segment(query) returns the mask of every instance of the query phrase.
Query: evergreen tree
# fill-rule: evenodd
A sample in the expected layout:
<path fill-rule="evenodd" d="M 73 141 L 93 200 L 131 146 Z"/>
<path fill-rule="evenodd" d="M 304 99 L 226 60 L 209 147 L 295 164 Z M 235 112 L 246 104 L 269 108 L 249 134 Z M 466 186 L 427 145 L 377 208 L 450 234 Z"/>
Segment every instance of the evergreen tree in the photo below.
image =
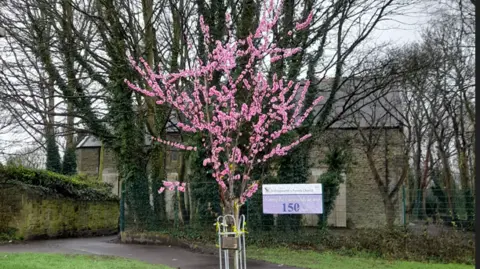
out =
<path fill-rule="evenodd" d="M 322 162 L 328 166 L 327 171 L 319 177 L 318 181 L 322 184 L 323 192 L 323 206 L 324 214 L 319 216 L 319 226 L 325 227 L 327 223 L 327 219 L 330 213 L 333 209 L 336 198 L 339 193 L 339 187 L 344 181 L 342 174 L 346 169 L 350 159 L 349 160 L 350 155 L 348 154 L 346 145 L 349 143 L 342 143 L 342 145 L 336 143 L 331 147 L 330 147 L 326 155 L 324 160 Z"/>
<path fill-rule="evenodd" d="M 48 135 L 46 138 L 46 149 L 47 153 L 46 162 L 46 169 L 53 172 L 60 173 L 62 172 L 61 165 L 61 160 L 59 152 L 58 146 L 56 143 L 55 136 L 53 135 Z"/>
<path fill-rule="evenodd" d="M 67 148 L 64 155 L 63 160 L 62 169 L 62 173 L 65 175 L 72 175 L 76 174 L 77 170 L 76 161 L 76 157 L 75 148 Z"/>

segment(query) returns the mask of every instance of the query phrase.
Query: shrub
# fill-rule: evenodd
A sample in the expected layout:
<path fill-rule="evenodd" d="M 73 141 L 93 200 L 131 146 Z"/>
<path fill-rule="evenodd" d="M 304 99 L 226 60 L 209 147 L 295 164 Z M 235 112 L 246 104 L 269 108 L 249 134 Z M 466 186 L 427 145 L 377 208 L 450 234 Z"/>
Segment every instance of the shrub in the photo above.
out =
<path fill-rule="evenodd" d="M 350 253 L 366 252 L 384 258 L 420 261 L 433 261 L 451 263 L 462 263 L 473 264 L 474 254 L 474 245 L 473 240 L 467 240 L 464 233 L 451 230 L 443 232 L 437 235 L 414 233 L 400 228 L 391 230 L 385 229 L 371 229 L 357 230 L 347 235 L 330 235 L 325 238 L 322 244 L 322 247 L 333 250 L 339 250 L 347 254 Z"/>
<path fill-rule="evenodd" d="M 48 191 L 67 197 L 82 200 L 116 200 L 117 198 L 111 194 L 111 186 L 104 183 L 92 181 L 83 175 L 71 176 L 67 176 L 44 170 L 31 169 L 19 166 L 4 166 L 0 168 L 0 182 L 5 183 L 18 183 L 26 185 L 42 187 Z"/>
<path fill-rule="evenodd" d="M 362 229 L 333 231 L 331 230 L 305 227 L 299 230 L 287 232 L 276 230 L 262 231 L 249 229 L 246 237 L 247 245 L 253 245 L 266 248 L 279 247 L 287 247 L 291 249 L 304 249 L 322 251 L 334 251 L 343 255 L 358 256 L 359 254 L 394 260 L 406 260 L 424 262 L 457 263 L 474 264 L 474 241 L 467 238 L 465 233 L 451 230 L 435 235 L 424 233 L 417 233 L 403 229 Z M 208 245 L 213 243 L 217 240 L 214 227 L 202 228 L 187 226 L 177 229 L 163 226 L 160 233 L 171 236 L 177 239 Z"/>

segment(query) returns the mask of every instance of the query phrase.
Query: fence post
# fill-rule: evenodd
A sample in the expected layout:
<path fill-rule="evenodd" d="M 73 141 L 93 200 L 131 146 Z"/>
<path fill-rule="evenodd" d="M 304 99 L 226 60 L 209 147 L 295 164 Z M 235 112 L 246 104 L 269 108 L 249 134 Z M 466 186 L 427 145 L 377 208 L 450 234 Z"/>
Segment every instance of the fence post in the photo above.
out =
<path fill-rule="evenodd" d="M 405 185 L 403 185 L 402 188 L 402 206 L 403 222 L 403 226 L 406 227 L 406 196 Z"/>
<path fill-rule="evenodd" d="M 120 232 L 124 232 L 125 228 L 125 181 L 123 180 L 121 180 L 120 202 L 120 215 L 119 224 Z"/>
<path fill-rule="evenodd" d="M 245 203 L 246 209 L 246 221 L 249 221 L 249 201 L 248 199 Z"/>

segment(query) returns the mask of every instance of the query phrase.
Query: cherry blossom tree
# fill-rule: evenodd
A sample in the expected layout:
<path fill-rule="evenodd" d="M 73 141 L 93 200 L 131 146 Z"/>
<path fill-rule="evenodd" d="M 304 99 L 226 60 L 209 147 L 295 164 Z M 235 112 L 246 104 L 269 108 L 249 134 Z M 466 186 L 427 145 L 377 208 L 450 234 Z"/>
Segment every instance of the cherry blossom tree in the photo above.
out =
<path fill-rule="evenodd" d="M 192 133 L 201 132 L 206 135 L 202 145 L 208 150 L 208 157 L 203 160 L 203 165 L 212 167 L 212 177 L 217 181 L 224 214 L 233 214 L 238 221 L 240 208 L 257 190 L 259 186 L 258 181 L 250 177 L 253 167 L 274 157 L 286 155 L 292 148 L 312 136 L 308 134 L 297 138 L 290 144 L 283 145 L 277 141 L 281 136 L 299 127 L 323 97 L 319 97 L 306 109 L 303 105 L 310 82 L 302 82 L 286 81 L 275 75 L 269 80 L 267 71 L 262 70 L 262 66 L 291 56 L 299 52 L 302 48 L 280 48 L 271 40 L 272 30 L 279 18 L 281 4 L 275 8 L 271 0 L 264 8 L 258 28 L 245 39 L 237 40 L 230 29 L 226 43 L 216 40 L 212 40 L 209 33 L 209 26 L 205 24 L 201 16 L 200 21 L 205 47 L 213 46 L 213 50 L 204 62 L 197 58 L 195 67 L 170 74 L 159 67 L 156 73 L 143 58 L 138 64 L 134 59 L 130 58 L 131 63 L 147 86 L 143 88 L 130 81 L 125 81 L 130 88 L 156 100 L 156 104 L 168 104 L 182 114 L 183 122 L 177 124 L 181 130 Z M 313 16 L 311 12 L 304 22 L 299 22 L 288 34 L 308 28 Z M 152 138 L 157 141 L 184 150 L 198 150 L 193 146 Z M 247 59 L 247 66 L 240 72 L 236 69 L 239 58 Z M 213 74 L 221 74 L 220 85 L 213 85 Z M 172 191 L 176 183 L 165 182 L 164 186 Z M 227 29 L 232 24 L 230 15 L 226 14 Z M 245 93 L 241 99 L 239 92 Z M 179 191 L 185 190 L 181 185 Z"/>

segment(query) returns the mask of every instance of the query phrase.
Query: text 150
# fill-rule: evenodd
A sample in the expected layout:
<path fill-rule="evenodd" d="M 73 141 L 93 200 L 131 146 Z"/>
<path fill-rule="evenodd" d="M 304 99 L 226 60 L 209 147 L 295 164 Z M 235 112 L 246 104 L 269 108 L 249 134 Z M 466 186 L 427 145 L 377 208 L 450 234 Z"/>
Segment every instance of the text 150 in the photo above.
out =
<path fill-rule="evenodd" d="M 297 203 L 287 203 L 289 204 L 283 203 L 283 212 L 298 212 L 300 208 L 300 205 Z"/>

